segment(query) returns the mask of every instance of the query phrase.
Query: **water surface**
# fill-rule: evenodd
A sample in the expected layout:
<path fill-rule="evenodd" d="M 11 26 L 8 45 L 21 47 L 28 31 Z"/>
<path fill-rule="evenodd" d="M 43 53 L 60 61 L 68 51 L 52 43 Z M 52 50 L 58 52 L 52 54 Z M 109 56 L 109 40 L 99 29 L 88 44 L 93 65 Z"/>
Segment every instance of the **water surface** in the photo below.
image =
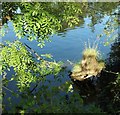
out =
<path fill-rule="evenodd" d="M 85 44 L 86 42 L 91 44 L 91 46 L 95 43 L 99 44 L 98 45 L 98 49 L 101 54 L 101 56 L 104 60 L 106 57 L 110 50 L 110 46 L 104 46 L 104 44 L 106 41 L 105 36 L 101 37 L 100 39 L 96 37 L 103 32 L 104 25 L 108 18 L 108 16 L 107 16 L 103 18 L 103 22 L 95 25 L 94 27 L 94 31 L 91 30 L 93 29 L 89 26 L 88 25 L 90 22 L 91 21 L 90 18 L 84 18 L 84 24 L 78 27 L 76 27 L 72 29 L 68 29 L 63 33 L 59 33 L 58 35 L 54 35 L 49 38 L 51 38 L 51 42 L 46 42 L 46 45 L 42 49 L 37 46 L 37 42 L 35 41 L 30 42 L 25 38 L 21 39 L 22 42 L 27 44 L 32 48 L 39 54 L 46 53 L 50 53 L 56 61 L 62 61 L 66 62 L 68 60 L 75 62 L 79 61 L 82 57 L 82 51 L 84 50 Z M 16 36 L 13 29 L 12 22 L 9 22 L 9 30 L 7 34 L 3 37 L 3 42 L 4 40 L 8 40 L 12 41 L 18 38 Z"/>

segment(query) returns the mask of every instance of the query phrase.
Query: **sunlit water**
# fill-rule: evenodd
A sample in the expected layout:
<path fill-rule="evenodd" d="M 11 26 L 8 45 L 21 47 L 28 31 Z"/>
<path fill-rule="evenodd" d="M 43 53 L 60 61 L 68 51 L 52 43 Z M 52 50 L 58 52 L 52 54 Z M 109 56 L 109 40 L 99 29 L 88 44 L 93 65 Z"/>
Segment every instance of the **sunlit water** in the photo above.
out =
<path fill-rule="evenodd" d="M 75 62 L 80 60 L 82 56 L 82 51 L 84 50 L 85 42 L 89 43 L 90 41 L 91 47 L 93 43 L 97 43 L 98 45 L 98 50 L 100 51 L 101 55 L 101 57 L 105 59 L 110 50 L 110 46 L 104 46 L 105 41 L 106 43 L 106 39 L 105 37 L 97 38 L 97 35 L 101 34 L 103 31 L 104 25 L 108 17 L 106 16 L 103 20 L 103 22 L 95 25 L 94 30 L 93 32 L 92 29 L 92 28 L 87 25 L 90 23 L 90 19 L 88 18 L 86 18 L 84 19 L 85 23 L 79 27 L 77 27 L 71 30 L 69 29 L 65 30 L 67 31 L 63 33 L 59 33 L 58 35 L 53 35 L 51 38 L 52 41 L 50 42 L 46 42 L 46 45 L 42 49 L 37 46 L 37 42 L 35 41 L 30 42 L 25 38 L 23 38 L 19 41 L 21 41 L 27 44 L 32 48 L 39 54 L 46 53 L 50 53 L 56 61 L 62 61 L 66 62 L 68 60 Z M 18 39 L 17 38 L 14 32 L 13 27 L 11 22 L 9 22 L 9 29 L 8 33 L 2 38 L 3 42 L 4 40 L 8 40 L 12 41 L 16 39 Z"/>
<path fill-rule="evenodd" d="M 90 44 L 97 43 L 98 45 L 98 49 L 101 55 L 101 58 L 105 59 L 110 50 L 110 46 L 104 46 L 105 41 L 106 41 L 105 37 L 103 37 L 99 39 L 98 40 L 97 35 L 101 34 L 103 30 L 104 26 L 105 23 L 108 17 L 106 16 L 103 20 L 103 22 L 95 25 L 94 27 L 94 31 L 92 31 L 92 28 L 87 25 L 90 23 L 90 19 L 88 18 L 86 18 L 84 19 L 85 23 L 79 27 L 77 27 L 73 29 L 67 29 L 66 32 L 62 33 L 60 33 L 57 35 L 53 35 L 51 38 L 52 42 L 47 42 L 45 46 L 42 49 L 37 46 L 37 42 L 35 41 L 30 42 L 25 38 L 20 40 L 28 45 L 38 53 L 38 54 L 49 53 L 53 56 L 53 59 L 57 61 L 61 61 L 65 62 L 65 65 L 69 67 L 69 63 L 66 61 L 69 60 L 74 63 L 78 62 L 82 57 L 82 51 L 84 50 L 85 42 L 90 42 Z M 7 34 L 2 38 L 3 42 L 6 40 L 8 40 L 12 41 L 18 38 L 16 36 L 13 29 L 12 22 L 9 22 L 9 30 Z M 6 90 L 7 94 L 8 94 L 7 97 L 12 97 L 12 102 L 18 103 L 18 99 L 17 101 L 14 97 L 13 98 L 10 92 Z M 14 81 L 12 83 L 7 86 L 12 90 L 15 91 Z M 63 79 L 64 83 L 66 80 L 69 80 L 69 76 L 65 76 L 67 77 Z M 8 73 L 10 74 L 6 77 L 9 77 L 9 79 L 12 73 Z M 6 104 L 9 103 L 7 100 L 4 100 Z M 56 83 L 54 81 L 52 85 L 56 85 Z"/>

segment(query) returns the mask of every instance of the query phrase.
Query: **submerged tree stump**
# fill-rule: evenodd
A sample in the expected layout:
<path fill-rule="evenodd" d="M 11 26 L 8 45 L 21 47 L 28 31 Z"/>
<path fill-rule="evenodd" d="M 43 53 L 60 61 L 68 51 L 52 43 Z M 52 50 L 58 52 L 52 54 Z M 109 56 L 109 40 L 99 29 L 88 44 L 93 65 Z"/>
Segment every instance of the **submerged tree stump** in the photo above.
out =
<path fill-rule="evenodd" d="M 81 61 L 82 62 L 75 65 L 74 66 L 70 76 L 71 76 L 72 79 L 81 81 L 83 80 L 91 77 L 94 76 L 96 77 L 101 71 L 104 67 L 104 62 L 102 62 L 98 61 L 98 54 L 97 50 L 92 48 L 87 48 L 89 49 L 85 49 L 83 52 L 83 56 Z"/>

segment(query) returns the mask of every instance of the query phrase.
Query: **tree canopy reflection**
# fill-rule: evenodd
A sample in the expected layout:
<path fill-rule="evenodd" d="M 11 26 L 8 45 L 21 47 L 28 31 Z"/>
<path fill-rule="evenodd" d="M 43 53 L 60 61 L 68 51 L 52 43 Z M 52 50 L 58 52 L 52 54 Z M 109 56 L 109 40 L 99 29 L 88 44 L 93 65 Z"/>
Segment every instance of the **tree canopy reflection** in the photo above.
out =
<path fill-rule="evenodd" d="M 6 88 L 8 82 L 16 81 L 18 94 L 16 98 L 22 99 L 18 105 L 11 106 L 9 103 L 8 105 L 10 108 L 10 112 L 18 113 L 33 112 L 37 113 L 48 112 L 54 112 L 52 113 L 61 112 L 65 112 L 69 113 L 78 112 L 101 112 L 100 108 L 93 105 L 88 106 L 88 109 L 84 108 L 84 106 L 82 98 L 74 93 L 71 87 L 73 82 L 66 82 L 60 86 L 53 87 L 49 87 L 44 84 L 47 81 L 50 85 L 50 81 L 46 79 L 47 76 L 52 74 L 56 81 L 60 81 L 61 76 L 62 76 L 60 72 L 63 72 L 61 67 L 61 63 L 50 61 L 50 62 L 46 60 L 52 58 L 49 54 L 43 55 L 39 55 L 32 49 L 26 44 L 22 43 L 17 39 L 16 41 L 8 42 L 6 44 L 2 44 L 3 47 L 0 53 L 2 56 L 1 62 L 2 68 L 1 73 L 3 76 L 3 87 Z M 117 19 L 118 11 L 116 15 L 116 9 L 118 9 L 118 3 L 66 3 L 60 2 L 56 3 L 52 2 L 29 2 L 31 3 L 23 2 L 7 2 L 2 4 L 3 9 L 2 14 L 2 28 L 7 25 L 9 20 L 11 20 L 13 24 L 15 33 L 18 38 L 26 38 L 31 41 L 35 39 L 38 43 L 38 46 L 42 47 L 45 45 L 45 41 L 50 41 L 49 37 L 54 34 L 57 34 L 61 32 L 65 32 L 69 28 L 74 28 L 77 26 L 81 26 L 84 22 L 84 18 L 88 17 L 92 20 L 90 26 L 94 29 L 95 25 L 102 22 L 103 17 L 109 16 L 110 18 L 105 25 L 104 32 L 106 35 L 111 34 L 116 30 L 118 25 Z M 116 40 L 112 47 L 112 48 L 108 62 L 107 67 L 114 72 L 119 72 L 119 67 L 118 69 L 120 59 L 119 52 L 119 38 L 118 41 Z M 11 71 L 11 67 L 15 73 L 11 78 L 10 81 L 6 76 L 6 72 Z M 107 95 L 108 94 L 103 92 L 105 92 L 108 81 L 104 77 L 104 82 L 100 83 L 103 84 L 107 81 L 105 85 L 105 91 L 104 88 L 100 100 L 105 98 L 103 94 Z M 6 105 L 3 105 L 3 111 L 10 113 L 7 109 Z M 118 90 L 118 86 L 114 85 L 113 89 L 117 87 L 115 90 L 114 95 Z M 62 97 L 59 93 L 63 91 L 64 95 Z M 113 88 L 109 88 L 108 93 Z M 8 98 L 9 102 L 12 102 L 10 98 Z M 116 81 L 116 84 L 120 84 L 118 81 Z M 70 95 L 68 99 L 68 91 Z M 105 101 L 104 105 L 107 103 Z M 118 105 L 119 101 L 117 100 Z M 118 109 L 116 106 L 116 110 Z M 107 111 L 109 111 L 107 107 Z M 38 88 L 38 90 L 35 89 Z"/>
<path fill-rule="evenodd" d="M 106 13 L 106 15 L 111 15 L 113 11 L 117 8 L 117 3 L 105 3 L 107 4 L 99 3 L 76 3 L 64 2 L 66 3 L 60 2 L 55 3 L 53 2 L 29 2 L 31 3 L 25 2 L 27 3 L 4 3 L 2 4 L 3 8 L 3 13 L 2 11 L 3 19 L 3 24 L 7 22 L 7 20 L 12 20 L 14 27 L 14 31 L 16 32 L 16 36 L 18 36 L 18 38 L 23 38 L 26 36 L 28 40 L 35 40 L 39 42 L 39 46 L 44 46 L 44 40 L 49 41 L 49 36 L 59 32 L 63 32 L 68 28 L 74 28 L 75 26 L 79 26 L 83 24 L 84 24 L 84 18 L 89 17 L 91 17 L 91 22 L 90 26 L 94 27 L 95 24 L 99 23 Z M 17 10 L 19 7 L 20 11 L 18 14 Z"/>

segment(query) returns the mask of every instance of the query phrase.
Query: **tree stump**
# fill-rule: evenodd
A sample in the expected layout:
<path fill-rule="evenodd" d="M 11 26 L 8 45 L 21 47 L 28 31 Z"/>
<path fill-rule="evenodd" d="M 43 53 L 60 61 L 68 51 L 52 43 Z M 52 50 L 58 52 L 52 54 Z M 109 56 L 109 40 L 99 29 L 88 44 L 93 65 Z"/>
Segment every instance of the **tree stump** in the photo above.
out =
<path fill-rule="evenodd" d="M 101 71 L 104 67 L 104 62 L 98 61 L 97 57 L 98 55 L 97 56 L 97 51 L 94 49 L 88 49 L 83 52 L 83 56 L 81 62 L 81 63 L 74 65 L 73 69 L 70 76 L 71 76 L 72 79 L 81 81 L 83 80 L 91 77 L 94 76 L 96 77 Z"/>

